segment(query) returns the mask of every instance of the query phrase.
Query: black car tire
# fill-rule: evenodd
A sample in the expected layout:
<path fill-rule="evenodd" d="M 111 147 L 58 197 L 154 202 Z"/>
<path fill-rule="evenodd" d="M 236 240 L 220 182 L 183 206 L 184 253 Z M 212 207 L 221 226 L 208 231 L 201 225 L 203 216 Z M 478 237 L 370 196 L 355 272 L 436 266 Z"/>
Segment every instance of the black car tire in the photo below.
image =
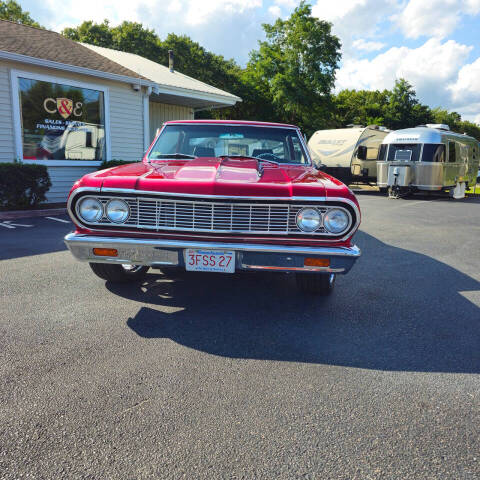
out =
<path fill-rule="evenodd" d="M 296 278 L 297 288 L 301 291 L 307 293 L 323 295 L 325 296 L 329 294 L 334 290 L 336 275 L 332 273 L 296 273 Z"/>
<path fill-rule="evenodd" d="M 150 268 L 147 266 L 136 265 L 126 266 L 118 264 L 89 263 L 90 267 L 97 276 L 105 280 L 116 283 L 122 283 L 139 281 L 143 279 Z"/>

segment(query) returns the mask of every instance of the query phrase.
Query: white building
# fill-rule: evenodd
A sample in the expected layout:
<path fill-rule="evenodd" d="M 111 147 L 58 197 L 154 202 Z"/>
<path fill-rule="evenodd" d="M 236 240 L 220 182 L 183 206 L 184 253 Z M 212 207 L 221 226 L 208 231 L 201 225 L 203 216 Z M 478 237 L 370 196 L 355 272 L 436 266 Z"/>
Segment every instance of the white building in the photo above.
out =
<path fill-rule="evenodd" d="M 193 118 L 196 110 L 233 106 L 240 98 L 134 54 L 74 42 L 54 32 L 0 20 L 0 162 L 9 162 L 20 158 L 23 162 L 47 165 L 53 185 L 47 195 L 48 202 L 63 202 L 75 180 L 98 167 L 103 160 L 115 159 L 138 162 L 158 129 L 165 120 Z"/>

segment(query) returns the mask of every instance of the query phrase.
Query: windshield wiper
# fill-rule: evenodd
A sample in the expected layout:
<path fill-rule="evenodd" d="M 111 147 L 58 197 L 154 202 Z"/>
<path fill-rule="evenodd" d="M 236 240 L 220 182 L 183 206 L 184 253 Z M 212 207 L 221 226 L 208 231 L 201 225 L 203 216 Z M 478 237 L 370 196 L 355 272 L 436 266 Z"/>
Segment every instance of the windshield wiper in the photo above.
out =
<path fill-rule="evenodd" d="M 153 158 L 149 158 L 153 160 L 156 159 L 169 158 L 173 158 L 184 159 L 182 158 L 189 159 L 193 159 L 197 158 L 196 156 L 192 155 L 185 154 L 177 152 L 176 153 L 168 154 L 158 154 Z"/>

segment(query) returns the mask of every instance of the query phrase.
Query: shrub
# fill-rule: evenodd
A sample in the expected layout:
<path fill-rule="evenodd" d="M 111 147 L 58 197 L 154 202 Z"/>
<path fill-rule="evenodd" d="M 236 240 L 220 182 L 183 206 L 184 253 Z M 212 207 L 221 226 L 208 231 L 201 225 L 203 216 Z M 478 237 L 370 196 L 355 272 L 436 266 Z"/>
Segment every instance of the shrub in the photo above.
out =
<path fill-rule="evenodd" d="M 111 160 L 107 161 L 102 161 L 102 163 L 98 166 L 98 170 L 101 170 L 117 166 L 119 166 L 134 163 L 134 162 L 125 161 L 121 160 Z"/>
<path fill-rule="evenodd" d="M 42 165 L 16 163 L 0 163 L 0 209 L 24 209 L 34 207 L 46 200 L 45 194 L 51 186 L 51 183 L 48 172 L 47 167 Z"/>

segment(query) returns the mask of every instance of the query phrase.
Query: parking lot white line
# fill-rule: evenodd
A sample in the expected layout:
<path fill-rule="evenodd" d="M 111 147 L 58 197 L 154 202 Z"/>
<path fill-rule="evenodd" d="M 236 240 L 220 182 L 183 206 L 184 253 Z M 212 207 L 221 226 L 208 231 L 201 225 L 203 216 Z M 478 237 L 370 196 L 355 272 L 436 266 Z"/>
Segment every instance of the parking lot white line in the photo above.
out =
<path fill-rule="evenodd" d="M 15 227 L 8 224 L 9 223 L 4 222 L 0 222 L 0 226 L 11 229 L 15 229 Z"/>
<path fill-rule="evenodd" d="M 6 228 L 14 229 L 17 227 L 33 227 L 33 225 L 29 225 L 13 223 L 10 221 L 3 221 L 5 222 L 0 222 L 0 226 L 2 226 Z"/>
<path fill-rule="evenodd" d="M 53 217 L 45 217 L 45 218 L 56 221 L 69 224 L 70 223 L 72 222 L 66 220 Z"/>

